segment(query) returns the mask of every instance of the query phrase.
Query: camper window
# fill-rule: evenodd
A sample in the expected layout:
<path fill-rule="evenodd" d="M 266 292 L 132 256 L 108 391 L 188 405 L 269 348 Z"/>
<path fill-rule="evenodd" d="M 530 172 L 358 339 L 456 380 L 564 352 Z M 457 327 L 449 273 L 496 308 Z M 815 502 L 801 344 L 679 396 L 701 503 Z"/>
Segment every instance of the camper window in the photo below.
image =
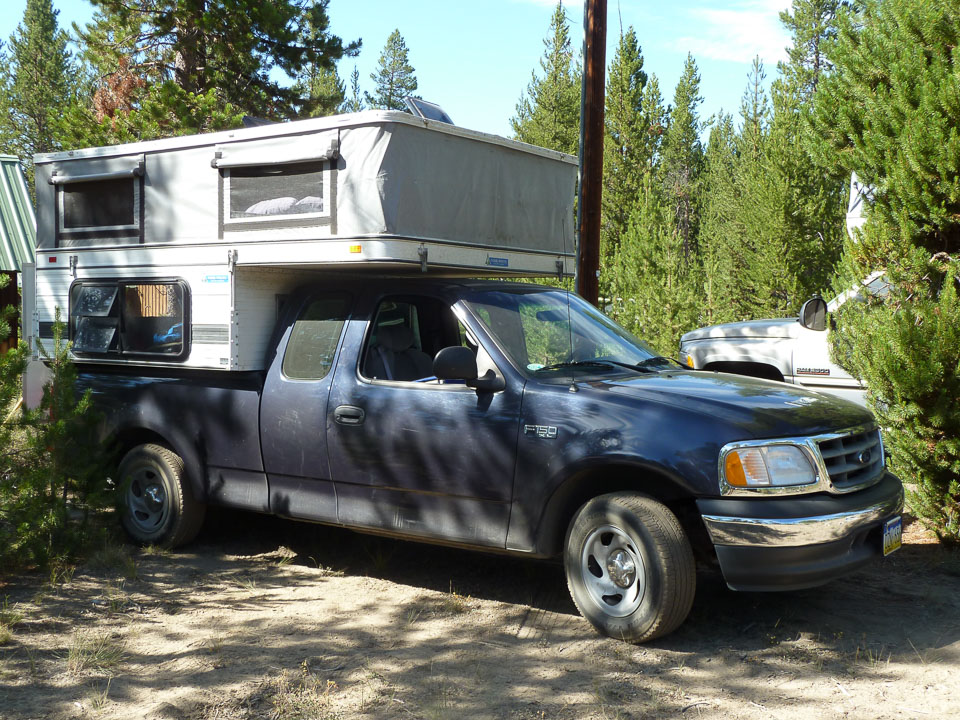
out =
<path fill-rule="evenodd" d="M 225 205 L 227 210 L 224 219 L 224 225 L 236 224 L 261 223 L 265 221 L 288 220 L 305 220 L 325 215 L 323 176 L 325 162 L 316 161 L 307 163 L 268 166 L 223 168 Z"/>
<path fill-rule="evenodd" d="M 183 284 L 179 282 L 91 282 L 79 281 L 71 287 L 70 328 L 74 351 L 80 355 L 145 355 L 162 356 L 167 359 L 181 359 L 185 357 L 187 348 L 185 340 L 188 323 L 186 308 L 188 295 Z"/>
<path fill-rule="evenodd" d="M 140 177 L 130 177 L 95 181 L 75 182 L 58 186 L 58 235 L 61 240 L 94 240 L 102 238 L 138 237 L 140 232 L 140 206 L 142 201 L 140 189 Z"/>

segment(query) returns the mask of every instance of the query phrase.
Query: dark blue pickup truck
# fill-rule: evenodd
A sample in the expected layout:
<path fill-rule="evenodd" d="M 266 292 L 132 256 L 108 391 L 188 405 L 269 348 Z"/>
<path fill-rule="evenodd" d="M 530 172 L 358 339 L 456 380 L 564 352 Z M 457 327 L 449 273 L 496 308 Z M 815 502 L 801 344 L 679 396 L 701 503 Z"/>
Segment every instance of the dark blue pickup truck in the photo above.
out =
<path fill-rule="evenodd" d="M 336 272 L 285 298 L 264 372 L 226 372 L 83 364 L 80 384 L 93 390 L 106 419 L 108 433 L 124 449 L 119 469 L 125 528 L 137 541 L 174 546 L 191 541 L 202 524 L 206 504 L 222 505 L 412 539 L 545 558 L 562 557 L 573 599 L 584 616 L 602 633 L 636 643 L 664 635 L 683 623 L 695 595 L 695 555 L 718 565 L 730 587 L 739 590 L 798 589 L 822 584 L 900 546 L 901 482 L 886 470 L 880 433 L 871 414 L 857 405 L 781 383 L 688 369 L 662 357 L 575 295 L 542 286 L 504 282 L 355 276 Z"/>

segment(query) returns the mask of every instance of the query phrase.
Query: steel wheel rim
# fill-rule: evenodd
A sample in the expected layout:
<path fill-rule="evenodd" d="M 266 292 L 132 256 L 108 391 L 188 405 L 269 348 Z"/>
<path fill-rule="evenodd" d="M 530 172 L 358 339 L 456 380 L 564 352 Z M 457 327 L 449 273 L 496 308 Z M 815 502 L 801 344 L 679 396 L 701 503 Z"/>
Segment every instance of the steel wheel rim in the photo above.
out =
<path fill-rule="evenodd" d="M 625 617 L 635 612 L 642 602 L 645 593 L 646 583 L 644 564 L 636 542 L 624 531 L 614 525 L 604 525 L 593 530 L 584 541 L 580 555 L 580 572 L 582 582 L 590 599 L 602 612 L 613 617 Z"/>
<path fill-rule="evenodd" d="M 130 474 L 130 483 L 126 494 L 128 518 L 142 533 L 153 533 L 163 527 L 169 515 L 169 498 L 163 476 L 154 466 L 144 465 L 133 470 Z"/>

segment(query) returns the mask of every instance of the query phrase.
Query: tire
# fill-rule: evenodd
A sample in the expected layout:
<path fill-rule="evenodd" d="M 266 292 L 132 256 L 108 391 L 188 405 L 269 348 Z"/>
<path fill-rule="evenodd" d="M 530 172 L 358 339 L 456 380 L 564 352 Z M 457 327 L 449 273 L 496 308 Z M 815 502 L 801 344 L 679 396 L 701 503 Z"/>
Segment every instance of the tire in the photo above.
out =
<path fill-rule="evenodd" d="M 205 513 L 205 505 L 195 500 L 186 478 L 182 459 L 168 448 L 155 444 L 144 444 L 131 449 L 124 457 L 119 466 L 121 497 L 121 523 L 132 539 L 142 544 L 153 544 L 168 548 L 172 548 L 191 542 L 201 529 Z"/>
<path fill-rule="evenodd" d="M 689 542 L 677 518 L 662 504 L 644 495 L 629 493 L 601 495 L 589 501 L 577 512 L 567 532 L 564 550 L 564 562 L 568 586 L 574 602 L 581 613 L 601 634 L 633 643 L 645 642 L 669 634 L 681 625 L 689 613 L 694 599 L 696 582 L 695 563 Z"/>

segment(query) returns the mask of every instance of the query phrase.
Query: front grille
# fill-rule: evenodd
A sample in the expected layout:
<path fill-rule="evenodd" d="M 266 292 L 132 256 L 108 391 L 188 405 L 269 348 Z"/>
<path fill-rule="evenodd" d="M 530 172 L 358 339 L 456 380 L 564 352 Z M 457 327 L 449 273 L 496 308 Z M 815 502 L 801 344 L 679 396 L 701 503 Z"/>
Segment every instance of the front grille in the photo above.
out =
<path fill-rule="evenodd" d="M 818 443 L 821 455 L 824 461 L 832 484 L 837 490 L 848 491 L 872 485 L 882 477 L 884 465 L 880 434 L 878 428 L 866 431 L 853 433 L 839 437 L 823 440 Z"/>

